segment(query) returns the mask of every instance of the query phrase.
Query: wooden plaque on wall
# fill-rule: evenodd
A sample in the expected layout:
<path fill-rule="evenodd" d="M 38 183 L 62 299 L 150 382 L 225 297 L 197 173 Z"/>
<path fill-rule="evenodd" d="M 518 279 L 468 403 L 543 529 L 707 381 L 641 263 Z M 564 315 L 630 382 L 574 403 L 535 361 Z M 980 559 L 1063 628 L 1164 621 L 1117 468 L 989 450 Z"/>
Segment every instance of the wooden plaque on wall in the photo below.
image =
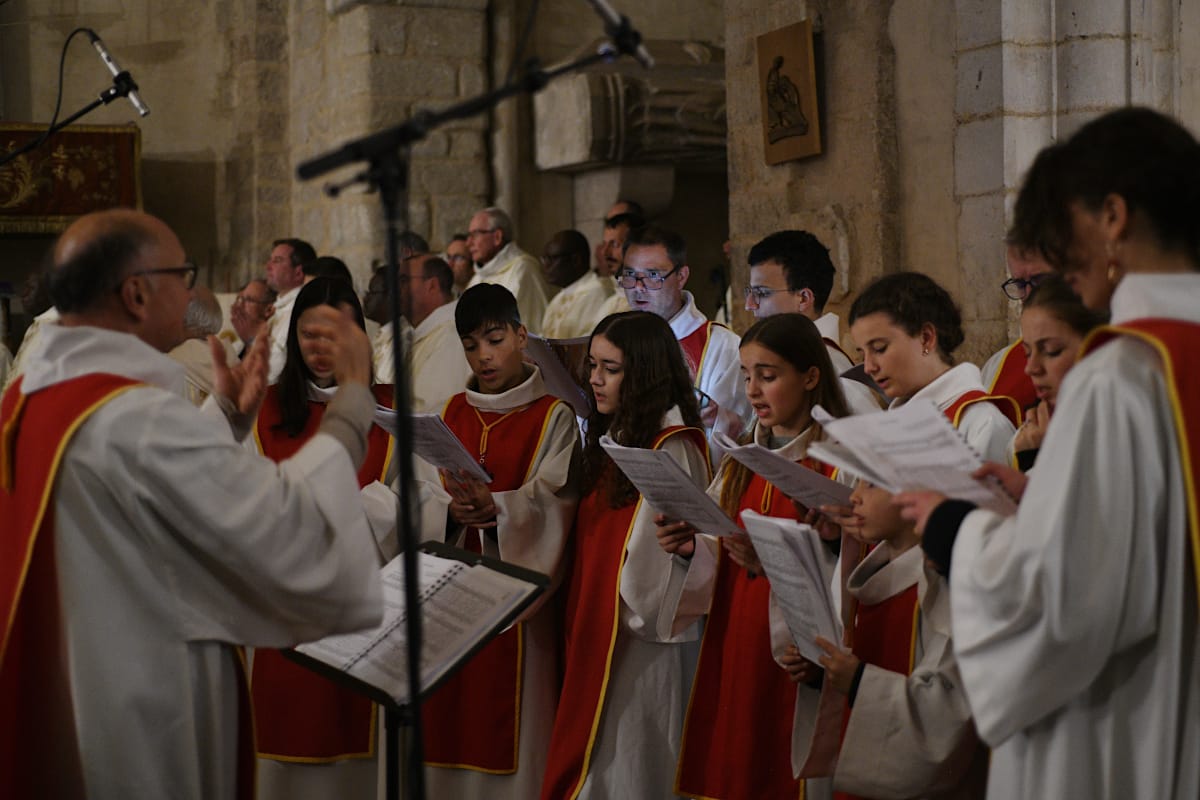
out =
<path fill-rule="evenodd" d="M 759 36 L 756 43 L 762 113 L 765 161 L 770 165 L 816 155 L 822 152 L 818 111 L 812 28 L 810 19 Z"/>
<path fill-rule="evenodd" d="M 116 207 L 141 208 L 140 161 L 140 128 L 132 124 L 121 126 L 73 125 L 52 135 L 43 145 L 0 167 L 0 234 L 53 234 L 61 232 L 77 217 L 88 212 Z M 46 125 L 0 122 L 0 152 L 9 152 L 42 135 Z"/>

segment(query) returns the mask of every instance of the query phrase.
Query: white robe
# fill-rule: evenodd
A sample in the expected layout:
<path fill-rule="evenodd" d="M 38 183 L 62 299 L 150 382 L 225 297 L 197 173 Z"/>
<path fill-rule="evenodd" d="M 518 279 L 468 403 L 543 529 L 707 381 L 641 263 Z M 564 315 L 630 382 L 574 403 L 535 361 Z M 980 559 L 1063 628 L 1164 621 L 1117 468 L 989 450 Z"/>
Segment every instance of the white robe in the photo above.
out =
<path fill-rule="evenodd" d="M 517 772 L 511 775 L 496 775 L 468 769 L 426 767 L 427 785 L 430 800 L 479 797 L 494 800 L 536 798 L 541 786 L 558 699 L 559 652 L 562 638 L 556 604 L 545 604 L 562 579 L 563 558 L 578 499 L 577 477 L 578 433 L 574 413 L 564 402 L 555 407 L 529 471 L 529 479 L 516 490 L 491 493 L 498 511 L 495 541 L 488 535 L 482 536 L 483 554 L 551 576 L 552 585 L 539 603 L 525 613 L 526 633 L 519 716 L 520 723 Z M 422 539 L 442 541 L 445 535 L 449 497 L 425 461 L 418 471 L 426 476 L 419 489 L 424 500 L 421 511 Z M 528 404 L 547 394 L 539 371 L 535 368 L 522 384 L 499 395 L 467 391 L 468 402 L 479 409 L 502 413 Z M 490 447 L 502 447 L 503 427 L 495 430 Z M 460 546 L 466 530 L 460 529 L 449 543 Z"/>
<path fill-rule="evenodd" d="M 943 578 L 923 565 L 924 556 L 918 546 L 895 557 L 886 542 L 869 553 L 849 577 L 847 589 L 861 601 L 877 603 L 918 582 L 918 630 L 911 674 L 905 675 L 872 665 L 864 667 L 839 753 L 833 780 L 834 789 L 880 800 L 906 800 L 913 797 L 971 800 L 981 797 L 987 768 L 987 751 L 978 741 L 954 656 L 951 639 L 949 592 Z"/>
<path fill-rule="evenodd" d="M 30 357 L 25 386 L 29 392 L 93 372 L 115 373 L 151 383 L 112 398 L 79 428 L 66 451 L 55 489 L 55 546 L 75 729 L 88 798 L 170 797 L 203 800 L 234 798 L 238 707 L 234 644 L 280 647 L 377 624 L 382 612 L 375 545 L 358 503 L 355 469 L 342 446 L 328 435 L 317 435 L 293 458 L 280 464 L 244 451 L 212 401 L 200 412 L 182 398 L 183 367 L 129 335 L 94 328 L 45 326 Z"/>
<path fill-rule="evenodd" d="M 962 413 L 957 429 L 980 457 L 987 461 L 1007 463 L 1010 443 L 1015 431 L 1013 424 L 993 403 L 984 401 L 971 404 Z M 890 404 L 889 409 L 895 409 L 912 399 L 927 399 L 933 401 L 940 410 L 945 411 L 965 392 L 973 390 L 984 390 L 977 367 L 970 363 L 959 363 L 907 399 L 897 399 Z"/>
<path fill-rule="evenodd" d="M 750 420 L 752 408 L 746 395 L 740 369 L 739 349 L 740 338 L 729 329 L 715 324 L 711 329 L 708 345 L 694 377 L 695 386 L 714 400 L 719 408 L 733 412 L 741 421 L 743 427 Z M 681 340 L 709 321 L 697 307 L 691 292 L 683 291 L 684 306 L 668 322 L 677 339 Z"/>
<path fill-rule="evenodd" d="M 455 309 L 457 301 L 452 301 L 436 309 L 413 330 L 410 348 L 411 384 L 414 411 L 421 413 L 439 413 L 451 397 L 464 390 L 472 374 L 455 326 Z"/>
<path fill-rule="evenodd" d="M 852 414 L 872 413 L 882 409 L 878 396 L 874 391 L 859 381 L 843 378 L 839 378 L 843 393 Z M 836 314 L 826 313 L 813 322 L 822 337 L 840 343 L 839 319 Z M 855 365 L 841 349 L 825 343 L 834 371 L 840 376 Z"/>
<path fill-rule="evenodd" d="M 686 708 L 699 651 L 700 625 L 692 624 L 676 636 L 663 637 L 657 627 L 667 597 L 672 557 L 658 546 L 654 510 L 642 502 L 633 521 L 619 586 L 620 612 L 605 701 L 586 778 L 577 800 L 614 800 L 674 797 L 672 792 Z M 705 456 L 683 436 L 669 437 L 660 449 L 670 454 L 685 472 L 700 486 L 708 484 L 708 466 Z M 678 410 L 672 409 L 664 419 L 663 428 L 683 423 Z"/>
<path fill-rule="evenodd" d="M 26 330 L 23 339 L 3 380 L 3 390 L 7 390 L 8 386 L 24 373 L 29 359 L 29 355 L 38 339 L 40 330 L 45 326 L 56 324 L 60 317 L 58 310 L 52 306 L 41 314 L 37 315 Z"/>
<path fill-rule="evenodd" d="M 562 339 L 589 336 L 602 317 L 601 313 L 606 302 L 619 291 L 614 278 L 598 275 L 594 270 L 590 270 L 581 277 L 563 289 L 549 302 L 541 324 L 541 334 L 547 338 Z"/>
<path fill-rule="evenodd" d="M 1054 416 L 1017 514 L 1007 518 L 979 509 L 965 518 L 954 548 L 950 581 L 954 640 L 964 683 L 981 737 L 994 747 L 988 798 L 1195 798 L 1200 796 L 1200 663 L 1197 653 L 1197 594 L 1186 513 L 1186 491 L 1171 406 L 1156 353 L 1139 341 L 1121 337 L 1078 362 L 1064 380 Z M 1148 316 L 1200 322 L 1200 274 L 1180 275 L 1126 275 L 1111 298 L 1114 324 Z"/>
<path fill-rule="evenodd" d="M 288 331 L 296 299 L 302 287 L 298 286 L 279 295 L 274 303 L 274 311 L 269 324 L 269 357 L 268 378 L 269 382 L 274 383 L 281 373 L 286 362 L 287 354 L 286 344 Z"/>
<path fill-rule="evenodd" d="M 482 283 L 491 283 L 503 286 L 515 296 L 522 322 L 531 333 L 540 333 L 540 326 L 553 291 L 545 280 L 539 260 L 517 246 L 515 242 L 509 242 L 495 254 L 491 260 L 478 267 L 467 288 Z"/>

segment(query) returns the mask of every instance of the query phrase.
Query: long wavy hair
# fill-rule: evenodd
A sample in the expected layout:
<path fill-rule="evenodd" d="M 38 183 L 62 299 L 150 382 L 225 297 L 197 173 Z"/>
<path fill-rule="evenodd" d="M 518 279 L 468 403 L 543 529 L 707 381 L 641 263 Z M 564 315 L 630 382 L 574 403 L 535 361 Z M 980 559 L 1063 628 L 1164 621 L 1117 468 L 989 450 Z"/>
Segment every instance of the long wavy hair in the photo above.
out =
<path fill-rule="evenodd" d="M 297 296 L 289 324 L 286 342 L 286 360 L 277 383 L 277 388 L 281 412 L 281 421 L 275 427 L 293 438 L 299 436 L 307 424 L 310 412 L 308 402 L 308 382 L 315 377 L 304 361 L 300 348 L 297 332 L 298 323 L 303 313 L 310 308 L 326 305 L 339 309 L 349 305 L 359 326 L 365 330 L 365 322 L 361 306 L 352 285 L 345 281 L 326 277 L 318 277 L 305 284 Z"/>
<path fill-rule="evenodd" d="M 629 311 L 606 316 L 595 328 L 590 339 L 602 335 L 621 351 L 623 358 L 623 375 L 618 394 L 616 411 L 611 415 L 593 411 L 588 419 L 583 461 L 584 490 L 590 491 L 603 481 L 606 485 L 610 507 L 618 508 L 633 502 L 638 495 L 636 488 L 612 462 L 598 442 L 606 432 L 619 444 L 632 447 L 648 448 L 662 429 L 663 417 L 673 407 L 679 407 L 685 425 L 702 428 L 698 405 L 691 377 L 679 342 L 665 320 L 649 312 Z"/>
<path fill-rule="evenodd" d="M 801 373 L 816 366 L 820 376 L 817 385 L 807 392 L 806 403 L 809 410 L 818 404 L 836 418 L 850 415 L 838 376 L 832 365 L 827 348 L 814 323 L 802 314 L 789 313 L 772 316 L 759 320 L 742 337 L 739 347 L 756 343 L 783 359 Z M 719 471 L 722 477 L 720 504 L 729 515 L 736 518 L 739 504 L 753 476 L 752 470 L 728 456 L 724 456 Z M 824 436 L 817 423 L 813 422 L 817 429 L 812 440 L 817 441 Z M 747 443 L 753 436 L 752 432 L 741 437 L 740 443 Z"/>

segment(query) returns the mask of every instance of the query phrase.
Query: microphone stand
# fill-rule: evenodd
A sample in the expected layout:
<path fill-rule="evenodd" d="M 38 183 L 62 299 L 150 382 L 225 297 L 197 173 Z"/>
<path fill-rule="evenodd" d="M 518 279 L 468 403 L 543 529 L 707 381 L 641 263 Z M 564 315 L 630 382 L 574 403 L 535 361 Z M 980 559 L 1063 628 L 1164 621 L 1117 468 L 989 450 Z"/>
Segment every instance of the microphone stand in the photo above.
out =
<path fill-rule="evenodd" d="M 407 796 L 413 800 L 425 800 L 424 764 L 421 725 L 420 666 L 421 626 L 418 592 L 417 537 L 412 514 L 412 491 L 411 408 L 399 326 L 400 311 L 398 285 L 399 252 L 398 235 L 406 229 L 408 151 L 411 144 L 424 138 L 430 131 L 450 121 L 471 117 L 491 109 L 504 99 L 522 93 L 534 94 L 555 78 L 592 65 L 615 60 L 618 51 L 606 42 L 595 53 L 545 71 L 536 59 L 527 60 L 521 73 L 513 80 L 489 92 L 437 112 L 418 111 L 411 119 L 391 128 L 350 141 L 333 150 L 301 163 L 296 170 L 300 180 L 309 180 L 351 163 L 367 162 L 367 169 L 343 183 L 326 187 L 327 193 L 334 197 L 348 186 L 361 182 L 379 191 L 386 230 L 387 280 L 393 329 L 394 405 L 397 420 L 399 502 L 397 509 L 397 532 L 403 555 L 408 652 L 409 705 L 401 712 L 385 709 L 386 758 L 386 791 L 388 800 L 399 797 L 399 767 L 396 746 L 402 723 L 411 731 L 408 750 L 409 775 Z M 619 27 L 608 31 L 623 53 L 633 55 L 640 42 L 640 36 L 623 17 Z"/>
<path fill-rule="evenodd" d="M 65 127 L 102 105 L 106 105 L 121 97 L 127 97 L 132 91 L 137 91 L 138 87 L 126 69 L 114 76 L 113 85 L 101 92 L 97 98 L 67 118 L 56 123 L 35 139 L 0 158 L 0 166 L 12 161 L 19 156 L 36 148 L 46 141 L 52 134 Z"/>

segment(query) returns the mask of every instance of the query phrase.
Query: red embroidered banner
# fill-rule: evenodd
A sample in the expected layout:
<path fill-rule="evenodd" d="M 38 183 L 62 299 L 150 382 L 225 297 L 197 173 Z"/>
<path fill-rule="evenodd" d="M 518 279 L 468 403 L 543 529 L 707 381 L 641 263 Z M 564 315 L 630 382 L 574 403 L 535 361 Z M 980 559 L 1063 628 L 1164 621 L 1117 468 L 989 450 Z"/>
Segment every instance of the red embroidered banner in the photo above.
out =
<path fill-rule="evenodd" d="M 39 147 L 0 167 L 0 234 L 21 233 L 58 233 L 65 229 L 73 219 L 88 212 L 121 206 L 141 208 L 140 129 L 134 124 L 123 126 L 101 126 L 73 125 L 54 134 Z M 0 153 L 8 153 L 40 137 L 46 125 L 0 122 Z"/>

